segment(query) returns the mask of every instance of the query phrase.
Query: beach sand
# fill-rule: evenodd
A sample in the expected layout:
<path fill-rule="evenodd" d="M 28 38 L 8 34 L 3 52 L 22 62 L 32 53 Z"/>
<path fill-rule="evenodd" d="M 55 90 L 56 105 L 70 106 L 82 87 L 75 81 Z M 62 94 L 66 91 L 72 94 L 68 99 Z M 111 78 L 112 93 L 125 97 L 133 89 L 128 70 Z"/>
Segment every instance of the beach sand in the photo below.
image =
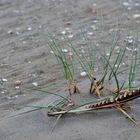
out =
<path fill-rule="evenodd" d="M 79 40 L 79 31 L 83 26 L 86 30 L 88 35 L 94 37 L 95 35 L 94 31 L 96 26 L 104 24 L 103 30 L 101 34 L 101 43 L 97 48 L 97 52 L 101 46 L 100 45 L 108 47 L 110 38 L 108 33 L 118 25 L 118 28 L 123 31 L 119 33 L 127 36 L 127 35 L 133 27 L 133 20 L 137 21 L 139 26 L 140 16 L 139 18 L 140 10 L 139 1 L 136 1 L 110 0 L 36 0 L 1 0 L 0 3 L 0 79 L 1 77 L 0 86 L 0 140 L 65 140 L 63 139 L 72 140 L 133 140 L 140 140 L 140 129 L 127 119 L 121 113 L 114 109 L 95 111 L 93 113 L 62 116 L 53 132 L 52 131 L 56 118 L 49 118 L 43 110 L 33 112 L 16 117 L 8 118 L 8 117 L 25 111 L 31 109 L 25 106 L 29 104 L 34 105 L 47 105 L 51 100 L 53 101 L 55 97 L 43 95 L 39 95 L 37 91 L 31 90 L 35 88 L 41 88 L 58 93 L 66 94 L 66 85 L 61 72 L 53 56 L 51 55 L 49 46 L 47 44 L 47 40 L 45 33 L 49 32 L 58 36 L 61 37 L 65 34 L 68 34 L 70 38 L 74 36 L 74 40 Z M 132 113 L 138 122 L 140 122 L 139 98 L 132 103 Z M 85 78 L 80 78 L 78 84 L 88 93 L 90 82 Z M 21 80 L 22 84 L 18 87 L 15 87 L 15 80 Z M 103 23 L 99 20 L 103 15 Z"/>

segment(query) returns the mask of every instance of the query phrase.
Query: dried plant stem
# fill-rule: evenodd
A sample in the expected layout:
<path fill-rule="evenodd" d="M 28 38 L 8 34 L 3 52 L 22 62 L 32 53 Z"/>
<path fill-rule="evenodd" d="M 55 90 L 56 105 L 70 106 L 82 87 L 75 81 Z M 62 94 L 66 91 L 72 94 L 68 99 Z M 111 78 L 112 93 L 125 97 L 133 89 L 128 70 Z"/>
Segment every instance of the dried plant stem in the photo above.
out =
<path fill-rule="evenodd" d="M 72 93 L 76 93 L 81 94 L 80 91 L 80 89 L 78 85 L 77 84 L 76 80 L 71 80 L 68 85 L 69 89 L 68 87 L 69 93 L 69 95 L 72 95 Z"/>
<path fill-rule="evenodd" d="M 115 108 L 122 112 L 125 116 L 127 116 L 136 126 L 137 124 L 137 123 L 126 111 L 121 108 L 123 107 L 117 106 Z"/>

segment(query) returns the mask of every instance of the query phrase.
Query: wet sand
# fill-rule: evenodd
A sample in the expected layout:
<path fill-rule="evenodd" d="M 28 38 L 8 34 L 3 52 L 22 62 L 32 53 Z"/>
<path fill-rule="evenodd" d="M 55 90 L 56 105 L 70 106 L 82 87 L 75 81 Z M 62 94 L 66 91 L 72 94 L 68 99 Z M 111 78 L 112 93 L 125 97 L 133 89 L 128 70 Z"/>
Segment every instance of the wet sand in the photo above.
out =
<path fill-rule="evenodd" d="M 28 104 L 47 104 L 50 98 L 53 100 L 53 97 L 46 97 L 45 95 L 40 95 L 35 91 L 31 89 L 36 88 L 44 88 L 51 91 L 64 93 L 67 88 L 61 72 L 54 58 L 50 53 L 50 49 L 47 43 L 47 39 L 44 34 L 48 31 L 60 37 L 61 37 L 66 33 L 69 37 L 73 36 L 75 43 L 80 37 L 79 33 L 82 27 L 86 28 L 86 33 L 96 39 L 94 31 L 90 29 L 95 27 L 100 28 L 102 25 L 101 15 L 103 16 L 104 26 L 100 35 L 100 43 L 97 50 L 100 55 L 100 49 L 103 45 L 106 49 L 111 44 L 109 32 L 116 27 L 116 23 L 119 22 L 118 27 L 122 31 L 120 36 L 126 36 L 133 27 L 133 20 L 137 21 L 138 26 L 140 21 L 139 17 L 135 18 L 132 16 L 140 14 L 140 10 L 139 1 L 128 2 L 111 0 L 86 0 L 88 1 L 80 0 L 39 0 L 1 0 L 0 3 L 0 76 L 0 119 L 1 117 L 0 126 L 0 140 L 32 140 L 45 139 L 49 140 L 62 139 L 67 139 L 76 140 L 80 139 L 87 140 L 93 139 L 98 140 L 98 139 L 103 140 L 140 140 L 140 134 L 139 136 L 140 129 L 136 127 L 130 122 L 120 113 L 114 109 L 101 111 L 90 114 L 69 116 L 61 118 L 55 130 L 51 134 L 51 128 L 53 127 L 55 120 L 54 118 L 49 118 L 41 111 L 34 112 L 18 117 L 10 119 L 7 119 L 7 117 L 30 108 L 24 107 Z M 132 105 L 134 109 L 132 112 L 137 120 L 140 122 L 139 99 L 136 99 Z M 78 82 L 88 93 L 89 87 L 87 82 L 85 85 L 85 79 L 80 78 Z M 16 80 L 21 80 L 22 84 L 17 90 L 14 84 Z"/>

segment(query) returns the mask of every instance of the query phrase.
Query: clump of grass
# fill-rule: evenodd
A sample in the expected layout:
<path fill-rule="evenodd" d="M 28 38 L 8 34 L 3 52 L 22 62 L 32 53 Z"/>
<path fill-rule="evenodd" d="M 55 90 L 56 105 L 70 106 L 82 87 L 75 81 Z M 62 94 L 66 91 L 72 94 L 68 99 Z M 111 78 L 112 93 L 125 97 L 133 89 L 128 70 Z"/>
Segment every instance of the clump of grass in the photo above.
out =
<path fill-rule="evenodd" d="M 64 110 L 64 106 L 73 106 L 74 104 L 74 102 L 71 98 L 63 96 L 62 95 L 47 91 L 46 91 L 39 89 L 34 89 L 32 90 L 38 91 L 44 94 L 51 95 L 55 96 L 60 98 L 60 100 L 56 101 L 56 100 L 52 102 L 47 105 L 26 105 L 26 107 L 30 107 L 31 109 L 21 113 L 19 113 L 9 117 L 9 118 L 14 117 L 15 117 L 29 113 L 33 113 L 32 112 L 45 109 L 46 110 L 55 112 L 62 111 Z"/>
<path fill-rule="evenodd" d="M 79 55 L 81 54 L 75 49 L 75 46 L 74 48 L 72 44 L 71 45 L 72 50 L 73 50 L 77 57 L 84 71 L 86 71 L 91 82 L 90 89 L 90 93 L 94 94 L 95 90 L 100 98 L 100 90 L 103 89 L 104 85 L 104 81 L 106 76 L 108 72 L 110 60 L 113 54 L 114 49 L 116 45 L 118 39 L 117 34 L 117 32 L 114 32 L 113 42 L 111 47 L 110 50 L 109 55 L 106 61 L 104 60 L 103 59 L 103 64 L 104 70 L 103 74 L 99 80 L 97 81 L 96 82 L 95 69 L 95 64 L 96 60 L 95 53 L 96 55 L 95 50 L 96 49 L 92 48 L 94 46 L 90 46 L 91 50 L 87 51 L 91 53 L 88 54 L 90 59 L 89 62 L 87 58 L 83 53 L 83 55 Z M 87 37 L 84 35 L 83 35 L 86 41 L 87 41 Z M 122 59 L 118 62 L 121 63 Z M 111 78 L 112 74 L 112 72 L 110 75 Z M 116 60 L 116 64 L 117 62 L 119 60 Z M 117 71 L 118 67 L 117 69 L 116 67 L 116 73 Z M 124 55 L 123 53 L 122 56 Z M 115 68 L 114 66 L 113 69 Z M 92 52 L 92 56 L 91 54 Z"/>
<path fill-rule="evenodd" d="M 64 77 L 67 81 L 69 93 L 70 96 L 73 93 L 71 92 L 78 93 L 80 94 L 80 90 L 77 84 L 77 82 L 75 76 L 74 66 L 73 61 L 73 55 L 72 51 L 69 51 L 69 53 L 70 55 L 67 54 L 62 51 L 62 49 L 61 44 L 59 40 L 50 35 L 48 37 L 48 43 L 50 47 L 53 52 L 53 53 L 57 60 L 60 65 L 61 65 Z"/>
<path fill-rule="evenodd" d="M 129 73 L 128 82 L 128 90 L 132 90 L 130 89 L 133 88 L 133 83 L 135 78 L 136 72 L 137 68 L 136 70 L 137 66 L 137 51 L 135 51 L 132 53 L 132 57 L 131 64 Z"/>
<path fill-rule="evenodd" d="M 113 55 L 114 49 L 117 43 L 118 39 L 118 37 L 117 32 L 114 32 L 113 38 L 113 42 L 111 47 L 109 53 L 108 57 L 104 56 L 106 55 L 102 56 L 103 68 L 103 72 L 104 70 L 103 74 L 99 80 L 99 84 L 104 85 L 104 82 L 106 77 L 109 72 L 109 66 L 111 68 L 111 72 L 109 78 L 110 81 L 110 77 L 113 75 L 114 77 L 115 71 L 114 73 L 114 69 L 119 57 L 119 54 L 118 57 L 116 59 L 113 67 L 111 67 L 110 61 Z M 117 69 L 116 70 L 117 72 Z"/>

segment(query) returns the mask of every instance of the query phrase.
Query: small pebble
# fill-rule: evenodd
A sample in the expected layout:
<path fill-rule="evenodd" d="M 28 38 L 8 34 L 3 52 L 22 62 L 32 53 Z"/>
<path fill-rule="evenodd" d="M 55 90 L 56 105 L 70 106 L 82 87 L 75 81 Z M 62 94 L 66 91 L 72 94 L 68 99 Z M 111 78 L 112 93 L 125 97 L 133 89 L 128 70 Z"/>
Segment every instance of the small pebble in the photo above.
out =
<path fill-rule="evenodd" d="M 4 92 L 6 91 L 1 91 L 2 94 L 6 93 Z"/>
<path fill-rule="evenodd" d="M 75 35 L 72 34 L 68 35 L 68 38 L 73 38 L 73 36 Z"/>
<path fill-rule="evenodd" d="M 20 13 L 20 11 L 18 10 L 13 10 L 13 13 Z"/>
<path fill-rule="evenodd" d="M 32 85 L 34 86 L 38 86 L 38 83 L 37 82 L 33 82 Z"/>
<path fill-rule="evenodd" d="M 96 28 L 93 24 L 91 27 L 93 30 L 94 32 L 96 29 Z"/>
<path fill-rule="evenodd" d="M 92 22 L 97 23 L 98 23 L 98 20 L 95 20 Z"/>
<path fill-rule="evenodd" d="M 67 21 L 66 23 L 65 21 L 65 26 L 69 26 L 73 24 L 69 21 Z"/>
<path fill-rule="evenodd" d="M 133 44 L 134 40 L 133 36 L 127 36 L 126 40 L 128 44 Z"/>
<path fill-rule="evenodd" d="M 117 50 L 121 48 L 119 46 L 115 46 L 115 50 Z"/>
<path fill-rule="evenodd" d="M 85 53 L 85 50 L 83 49 L 82 48 L 81 53 Z"/>
<path fill-rule="evenodd" d="M 135 14 L 134 13 L 133 18 L 140 18 L 140 14 Z"/>
<path fill-rule="evenodd" d="M 29 61 L 27 62 L 30 64 L 33 62 Z"/>
<path fill-rule="evenodd" d="M 84 77 L 88 74 L 85 72 L 86 71 L 82 72 L 79 74 L 83 77 Z"/>
<path fill-rule="evenodd" d="M 112 28 L 110 28 L 109 31 L 112 32 L 115 30 Z"/>
<path fill-rule="evenodd" d="M 19 89 L 19 86 L 15 86 L 15 89 Z"/>
<path fill-rule="evenodd" d="M 11 34 L 13 34 L 13 32 L 14 31 L 10 30 L 6 33 Z"/>
<path fill-rule="evenodd" d="M 61 32 L 62 35 L 66 35 L 66 31 L 65 30 Z"/>
<path fill-rule="evenodd" d="M 22 84 L 22 81 L 20 80 L 16 80 L 15 82 L 15 86 L 18 86 Z"/>
<path fill-rule="evenodd" d="M 4 78 L 3 77 L 2 82 L 7 82 L 8 80 Z"/>
<path fill-rule="evenodd" d="M 28 42 L 24 41 L 21 43 L 25 44 Z"/>
<path fill-rule="evenodd" d="M 52 54 L 54 54 L 54 52 L 52 51 L 49 52 Z"/>
<path fill-rule="evenodd" d="M 64 53 L 68 53 L 68 49 L 62 49 L 63 54 Z"/>
<path fill-rule="evenodd" d="M 124 66 L 127 64 L 124 62 L 121 64 Z"/>
<path fill-rule="evenodd" d="M 119 54 L 120 52 L 120 50 L 117 50 L 116 53 Z"/>
<path fill-rule="evenodd" d="M 129 48 L 131 47 L 127 47 L 125 48 L 129 51 L 135 52 L 138 51 L 138 48 L 131 48 L 133 47 Z"/>
<path fill-rule="evenodd" d="M 70 30 L 71 29 L 67 27 L 67 28 L 64 29 L 69 32 Z"/>
<path fill-rule="evenodd" d="M 111 53 L 106 53 L 106 56 L 109 56 L 110 54 Z"/>
<path fill-rule="evenodd" d="M 138 3 L 133 4 L 136 6 L 140 6 L 140 4 Z"/>
<path fill-rule="evenodd" d="M 21 34 L 17 31 L 16 30 L 16 35 L 17 35 Z"/>
<path fill-rule="evenodd" d="M 95 3 L 92 4 L 94 7 L 98 5 Z"/>
<path fill-rule="evenodd" d="M 88 32 L 87 34 L 91 36 L 93 35 L 93 32 Z"/>
<path fill-rule="evenodd" d="M 18 98 L 18 95 L 15 95 L 14 98 Z"/>
<path fill-rule="evenodd" d="M 42 25 L 39 25 L 38 28 L 41 29 L 42 29 Z"/>
<path fill-rule="evenodd" d="M 28 27 L 27 30 L 30 31 L 32 30 L 32 27 Z"/>
<path fill-rule="evenodd" d="M 70 51 L 68 54 L 69 59 L 72 60 L 73 58 L 73 52 Z"/>
<path fill-rule="evenodd" d="M 123 6 L 128 6 L 131 5 L 127 2 L 123 2 Z"/>

